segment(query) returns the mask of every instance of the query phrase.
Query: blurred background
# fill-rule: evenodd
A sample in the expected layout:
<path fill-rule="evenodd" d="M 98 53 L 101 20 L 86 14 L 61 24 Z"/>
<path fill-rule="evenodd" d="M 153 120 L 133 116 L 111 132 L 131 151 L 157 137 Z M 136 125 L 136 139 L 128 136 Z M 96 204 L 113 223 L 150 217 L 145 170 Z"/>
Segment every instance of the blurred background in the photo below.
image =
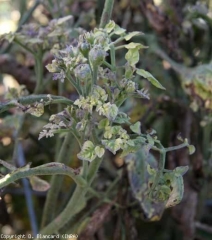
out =
<path fill-rule="evenodd" d="M 183 201 L 176 207 L 166 210 L 161 220 L 157 222 L 145 222 L 142 217 L 140 206 L 129 206 L 129 187 L 126 171 L 112 191 L 111 196 L 117 204 L 124 206 L 123 208 L 105 205 L 98 206 L 98 199 L 92 198 L 83 213 L 93 217 L 91 223 L 95 226 L 92 233 L 88 232 L 89 221 L 84 221 L 81 226 L 76 227 L 76 233 L 82 231 L 80 239 L 95 239 L 104 240 L 108 239 L 173 240 L 190 239 L 207 240 L 212 239 L 212 66 L 211 62 L 212 56 L 212 1 L 178 0 L 117 0 L 115 3 L 112 18 L 117 24 L 129 31 L 140 31 L 146 34 L 133 39 L 150 47 L 141 51 L 139 66 L 152 73 L 167 90 L 162 91 L 153 87 L 146 82 L 142 83 L 144 87 L 149 89 L 150 100 L 131 100 L 125 104 L 125 110 L 130 114 L 132 122 L 141 121 L 143 131 L 155 129 L 162 144 L 166 147 L 178 144 L 176 137 L 180 134 L 196 147 L 196 152 L 191 157 L 185 149 L 169 153 L 165 167 L 171 169 L 180 165 L 189 165 L 191 170 L 184 176 L 185 190 Z M 55 0 L 41 1 L 37 0 L 0 0 L 0 34 L 23 31 L 23 24 L 33 23 L 37 26 L 47 26 L 51 20 L 68 15 L 73 15 L 72 22 L 65 25 L 56 42 L 60 48 L 66 46 L 68 41 L 73 41 L 75 34 L 69 31 L 70 28 L 83 28 L 89 31 L 98 26 L 104 4 L 103 0 L 84 1 L 65 0 L 61 1 Z M 27 115 L 21 124 L 22 115 L 19 109 L 12 109 L 0 114 L 0 159 L 6 160 L 20 166 L 30 162 L 34 166 L 53 161 L 56 157 L 60 145 L 55 137 L 38 141 L 38 137 L 43 125 L 47 123 L 50 115 L 60 110 L 61 106 L 46 107 L 44 116 L 38 118 Z M 0 233 L 9 234 L 34 234 L 38 232 L 45 200 L 46 192 L 32 191 L 27 181 L 23 180 L 0 190 Z M 35 86 L 35 60 L 32 54 L 19 45 L 1 39 L 0 46 L 0 100 L 12 99 L 16 96 L 33 93 Z M 76 99 L 76 94 L 70 85 L 65 83 L 61 86 L 57 81 L 52 81 L 52 76 L 44 67 L 54 58 L 51 49 L 51 42 L 43 50 L 43 75 L 45 86 L 42 93 L 59 94 L 72 99 Z M 121 159 L 108 154 L 108 160 L 103 162 L 95 187 L 100 191 L 104 191 L 116 177 L 119 170 L 126 167 Z M 73 190 L 73 183 L 69 178 L 65 178 L 58 202 L 58 211 L 62 210 Z M 71 147 L 71 168 L 80 166 L 76 156 L 79 149 L 74 142 Z M 117 60 L 117 64 L 121 65 L 124 61 L 125 52 L 120 51 Z M 104 214 L 105 218 L 97 223 L 95 219 L 100 214 Z M 5 169 L 0 166 L 1 175 L 6 175 Z M 21 145 L 16 146 L 17 138 L 21 139 Z M 48 182 L 50 177 L 44 177 Z M 88 207 L 92 206 L 92 213 Z"/>

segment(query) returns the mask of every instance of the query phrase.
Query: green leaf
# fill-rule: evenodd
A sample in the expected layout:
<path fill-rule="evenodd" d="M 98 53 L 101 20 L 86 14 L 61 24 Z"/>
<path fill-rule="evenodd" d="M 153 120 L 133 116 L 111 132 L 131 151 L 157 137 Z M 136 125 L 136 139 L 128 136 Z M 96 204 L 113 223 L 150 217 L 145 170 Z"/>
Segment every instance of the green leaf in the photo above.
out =
<path fill-rule="evenodd" d="M 114 154 L 116 154 L 116 152 L 121 148 L 121 144 L 124 142 L 119 138 L 118 139 L 112 140 L 102 140 L 102 143 L 105 147 L 106 148 Z"/>
<path fill-rule="evenodd" d="M 140 130 L 141 126 L 141 123 L 140 122 L 136 122 L 136 123 L 130 126 L 130 128 L 133 132 L 138 134 L 139 136 L 141 133 L 141 128 Z"/>
<path fill-rule="evenodd" d="M 136 73 L 141 76 L 149 80 L 155 87 L 165 90 L 165 89 L 155 77 L 150 73 L 149 72 L 142 69 L 137 69 Z"/>
<path fill-rule="evenodd" d="M 83 145 L 81 150 L 80 153 L 77 154 L 78 158 L 82 160 L 85 160 L 90 162 L 94 160 L 97 156 L 95 151 L 95 147 L 94 144 L 90 141 L 86 141 Z"/>
<path fill-rule="evenodd" d="M 109 127 L 109 120 L 106 118 L 103 119 L 99 122 L 98 127 L 100 129 L 105 129 L 108 125 Z"/>
<path fill-rule="evenodd" d="M 180 167 L 176 167 L 174 170 L 176 176 L 182 176 L 188 171 L 189 167 L 187 166 L 178 166 Z"/>
<path fill-rule="evenodd" d="M 154 140 L 148 133 L 147 135 L 147 139 L 150 145 L 154 146 Z"/>
<path fill-rule="evenodd" d="M 138 31 L 134 31 L 129 33 L 123 38 L 127 41 L 129 40 L 133 37 L 139 35 L 143 35 L 143 33 Z"/>
<path fill-rule="evenodd" d="M 139 61 L 139 52 L 137 48 L 133 48 L 135 49 L 129 49 L 125 56 L 125 58 L 129 63 L 132 67 L 133 66 Z"/>
<path fill-rule="evenodd" d="M 145 143 L 146 143 L 146 139 L 144 137 L 138 136 L 138 137 L 134 139 L 135 144 L 137 145 L 141 145 Z"/>
<path fill-rule="evenodd" d="M 195 147 L 192 145 L 188 145 L 189 153 L 191 156 L 195 151 Z"/>
<path fill-rule="evenodd" d="M 126 64 L 125 67 L 125 76 L 127 79 L 131 79 L 133 76 L 133 74 L 135 70 L 136 69 L 128 64 Z"/>
<path fill-rule="evenodd" d="M 108 119 L 114 121 L 118 113 L 118 108 L 115 104 L 111 104 L 109 108 L 105 108 L 108 110 L 106 110 L 105 115 Z"/>
<path fill-rule="evenodd" d="M 104 154 L 105 153 L 105 149 L 98 146 L 95 147 L 95 152 L 98 157 L 101 158 Z"/>
<path fill-rule="evenodd" d="M 121 157 L 123 157 L 129 154 L 129 153 L 133 153 L 138 151 L 140 147 L 140 143 L 138 146 L 138 144 L 134 144 L 136 143 L 135 140 L 128 140 L 126 143 L 124 149 L 123 147 L 123 151 L 120 156 Z"/>
<path fill-rule="evenodd" d="M 119 134 L 123 131 L 121 130 L 125 130 L 120 126 L 112 126 L 111 129 L 113 135 L 121 135 Z"/>
<path fill-rule="evenodd" d="M 106 29 L 107 33 L 109 33 L 114 29 L 116 25 L 114 21 L 110 20 L 108 24 L 105 26 L 105 31 Z"/>
<path fill-rule="evenodd" d="M 50 188 L 50 184 L 46 181 L 35 176 L 31 176 L 33 177 L 29 177 L 29 180 L 33 190 L 36 191 L 46 191 Z"/>
<path fill-rule="evenodd" d="M 122 113 L 119 112 L 119 113 L 115 120 L 114 119 L 114 123 L 125 124 L 131 124 L 129 120 L 131 119 L 126 115 L 128 114 Z"/>
<path fill-rule="evenodd" d="M 144 48 L 148 48 L 148 47 L 141 44 L 142 43 L 136 43 L 132 42 L 123 46 L 125 46 L 125 48 L 130 49 L 135 49 L 135 48 L 139 50 L 139 49 Z"/>
<path fill-rule="evenodd" d="M 132 42 L 128 44 L 124 46 L 124 47 L 128 49 L 128 51 L 125 56 L 125 58 L 129 63 L 132 67 L 133 66 L 139 61 L 139 49 L 143 48 L 147 48 L 145 46 L 139 43 L 136 43 Z"/>
<path fill-rule="evenodd" d="M 126 29 L 122 28 L 117 25 L 116 25 L 113 32 L 115 33 L 113 34 L 120 35 L 121 35 L 125 33 L 126 31 Z"/>
<path fill-rule="evenodd" d="M 112 127 L 109 126 L 105 128 L 104 137 L 104 138 L 108 139 L 112 138 L 113 133 L 112 132 Z"/>
<path fill-rule="evenodd" d="M 138 151 L 140 147 L 141 146 L 134 146 L 126 145 L 128 146 L 124 148 L 120 156 L 120 157 L 124 157 L 128 155 L 130 153 L 134 153 Z"/>

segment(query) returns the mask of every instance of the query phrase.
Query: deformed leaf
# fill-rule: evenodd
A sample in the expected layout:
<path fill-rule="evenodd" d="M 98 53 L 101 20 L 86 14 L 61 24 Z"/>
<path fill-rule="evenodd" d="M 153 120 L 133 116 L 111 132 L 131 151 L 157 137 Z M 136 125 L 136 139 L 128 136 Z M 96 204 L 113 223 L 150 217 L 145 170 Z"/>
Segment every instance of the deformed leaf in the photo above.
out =
<path fill-rule="evenodd" d="M 100 158 L 104 155 L 105 151 L 105 149 L 100 147 L 101 146 L 96 146 L 95 148 L 95 152 L 98 157 Z"/>
<path fill-rule="evenodd" d="M 114 121 L 115 123 L 124 124 L 131 124 L 129 120 L 130 120 L 129 116 L 123 112 L 119 112 L 119 113 L 115 119 Z"/>
<path fill-rule="evenodd" d="M 124 157 L 128 155 L 129 153 L 133 153 L 139 150 L 140 146 L 141 145 L 135 145 L 135 141 L 131 140 L 128 140 L 125 147 L 122 152 L 120 156 L 120 157 Z"/>
<path fill-rule="evenodd" d="M 137 69 L 136 73 L 141 76 L 149 80 L 155 87 L 165 90 L 165 89 L 155 77 L 150 73 L 149 72 L 142 69 Z"/>
<path fill-rule="evenodd" d="M 182 175 L 180 176 L 182 176 L 188 171 L 189 167 L 187 166 L 178 166 L 180 167 L 176 167 L 174 170 L 176 176 Z"/>
<path fill-rule="evenodd" d="M 138 31 L 134 31 L 129 33 L 123 38 L 127 41 L 129 40 L 133 37 L 139 35 L 143 35 L 143 33 Z"/>
<path fill-rule="evenodd" d="M 33 190 L 36 191 L 46 191 L 50 188 L 50 184 L 46 181 L 35 176 L 31 176 L 33 177 L 29 177 L 29 180 Z"/>
<path fill-rule="evenodd" d="M 125 67 L 125 76 L 127 79 L 131 79 L 133 76 L 133 74 L 135 70 L 135 68 L 128 64 L 126 64 Z"/>
<path fill-rule="evenodd" d="M 146 139 L 144 137 L 138 136 L 138 137 L 134 139 L 135 144 L 137 145 L 141 145 L 145 143 L 146 143 Z"/>
<path fill-rule="evenodd" d="M 139 49 L 143 48 L 147 48 L 145 46 L 139 43 L 136 43 L 132 42 L 124 46 L 128 49 L 128 50 L 125 56 L 125 59 L 128 61 L 129 65 L 134 66 L 139 60 Z"/>
<path fill-rule="evenodd" d="M 166 203 L 166 208 L 172 207 L 180 203 L 183 197 L 184 189 L 183 178 L 181 174 L 180 175 L 176 174 L 176 173 L 175 169 L 173 172 L 165 173 L 164 177 L 166 181 L 170 183 L 171 191 L 171 192 L 168 199 Z"/>
<path fill-rule="evenodd" d="M 108 126 L 109 126 L 109 120 L 106 118 L 103 119 L 99 122 L 98 127 L 99 129 L 103 129 Z"/>
<path fill-rule="evenodd" d="M 120 35 L 121 35 L 125 33 L 126 31 L 126 29 L 122 28 L 117 25 L 116 25 L 113 32 L 115 33 L 113 34 Z"/>
<path fill-rule="evenodd" d="M 139 50 L 136 48 L 132 49 L 129 49 L 125 56 L 125 58 L 129 63 L 130 65 L 134 66 L 139 60 Z"/>
<path fill-rule="evenodd" d="M 195 151 L 195 147 L 192 145 L 188 145 L 189 153 L 191 156 Z"/>
<path fill-rule="evenodd" d="M 44 104 L 42 103 L 38 103 L 34 104 L 34 106 L 30 106 L 26 111 L 28 113 L 29 113 L 34 116 L 39 117 L 42 115 L 43 115 L 44 111 Z"/>
<path fill-rule="evenodd" d="M 113 135 L 112 128 L 108 126 L 108 127 L 105 128 L 104 137 L 104 138 L 108 139 L 112 138 Z"/>
<path fill-rule="evenodd" d="M 105 26 L 105 31 L 106 29 L 107 33 L 109 33 L 114 29 L 116 25 L 114 21 L 110 20 L 108 24 Z"/>
<path fill-rule="evenodd" d="M 116 154 L 116 153 L 121 147 L 122 141 L 119 137 L 118 139 L 110 140 L 102 140 L 102 143 L 105 147 L 106 148 L 114 154 Z"/>
<path fill-rule="evenodd" d="M 147 135 L 147 139 L 149 143 L 149 144 L 153 146 L 154 144 L 154 140 L 148 133 Z"/>
<path fill-rule="evenodd" d="M 141 133 L 141 128 L 140 130 L 141 126 L 141 124 L 139 121 L 134 124 L 130 126 L 130 128 L 133 132 L 138 134 L 139 136 Z"/>
<path fill-rule="evenodd" d="M 111 104 L 109 108 L 104 108 L 106 109 L 105 116 L 110 120 L 114 121 L 118 113 L 118 108 L 115 104 Z"/>
<path fill-rule="evenodd" d="M 81 150 L 80 153 L 77 154 L 78 158 L 82 160 L 85 160 L 90 162 L 94 160 L 95 159 L 97 155 L 96 156 L 95 148 L 94 144 L 90 141 L 88 141 L 90 140 L 86 141 L 83 145 Z"/>
<path fill-rule="evenodd" d="M 130 43 L 125 45 L 125 48 L 130 49 L 135 49 L 135 48 L 139 50 L 139 49 L 144 48 L 148 48 L 148 47 L 141 44 L 142 43 L 136 43 L 132 42 Z"/>

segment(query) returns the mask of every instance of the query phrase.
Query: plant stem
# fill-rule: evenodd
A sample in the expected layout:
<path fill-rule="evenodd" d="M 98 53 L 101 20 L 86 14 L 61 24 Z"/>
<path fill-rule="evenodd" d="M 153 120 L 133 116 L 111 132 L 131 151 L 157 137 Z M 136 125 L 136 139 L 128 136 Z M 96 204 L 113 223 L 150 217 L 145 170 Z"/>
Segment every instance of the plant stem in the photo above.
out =
<path fill-rule="evenodd" d="M 103 61 L 103 64 L 108 67 L 108 68 L 112 70 L 113 69 L 112 65 L 105 61 Z"/>
<path fill-rule="evenodd" d="M 67 76 L 67 75 L 66 73 L 66 78 L 69 80 L 76 90 L 79 95 L 80 95 L 80 91 L 79 87 L 75 82 L 73 78 L 72 80 L 72 78 Z"/>
<path fill-rule="evenodd" d="M 172 151 L 180 149 L 184 147 L 186 147 L 190 144 L 186 143 L 183 143 L 177 146 L 170 147 L 166 148 L 165 149 L 166 152 Z"/>
<path fill-rule="evenodd" d="M 97 82 L 98 68 L 98 66 L 94 66 L 93 69 L 93 77 L 92 81 L 93 79 L 92 84 L 92 88 L 94 84 L 95 85 Z"/>
<path fill-rule="evenodd" d="M 83 161 L 83 168 L 82 177 L 85 179 L 87 179 L 88 166 L 88 162 L 87 161 Z"/>
<path fill-rule="evenodd" d="M 29 52 L 34 55 L 33 51 L 25 45 L 20 42 L 16 37 L 14 40 L 15 44 L 16 43 L 23 48 Z"/>
<path fill-rule="evenodd" d="M 102 161 L 102 159 L 100 158 L 95 158 L 97 159 L 93 160 L 89 166 L 88 175 L 87 177 L 88 181 L 88 185 L 90 186 L 96 176 L 96 174 L 100 165 Z"/>
<path fill-rule="evenodd" d="M 56 158 L 58 157 L 62 143 L 62 139 L 58 137 L 56 140 L 56 149 L 55 154 L 56 152 Z M 61 96 L 63 95 L 64 89 L 64 83 L 63 83 L 60 81 L 58 81 L 58 95 Z M 58 112 L 61 112 L 63 109 L 63 107 L 60 103 L 57 107 Z"/>
<path fill-rule="evenodd" d="M 49 191 L 48 192 L 47 197 L 46 199 L 43 213 L 41 226 L 43 227 L 49 223 L 54 217 L 54 215 L 56 208 L 57 200 L 62 184 L 64 178 L 60 176 L 61 177 L 56 176 L 52 176 L 50 183 L 51 187 Z M 57 159 L 55 160 L 60 163 L 68 164 L 71 151 L 73 150 L 72 145 L 73 134 L 72 133 L 68 133 L 65 138 L 63 145 L 62 143 L 62 148 L 61 148 Z"/>
<path fill-rule="evenodd" d="M 103 12 L 101 18 L 100 24 L 100 28 L 104 28 L 109 21 L 110 21 L 113 8 L 114 2 L 114 0 L 105 0 L 105 2 Z"/>
<path fill-rule="evenodd" d="M 39 53 L 36 55 L 34 55 L 35 59 L 36 67 L 36 86 L 34 92 L 36 94 L 40 93 L 42 91 L 43 85 L 43 62 L 42 60 L 43 56 L 40 50 Z"/>
<path fill-rule="evenodd" d="M 18 180 L 19 179 L 33 176 L 38 175 L 66 175 L 70 177 L 81 187 L 85 187 L 87 184 L 85 180 L 80 176 L 75 173 L 74 169 L 71 168 L 63 164 L 59 163 L 51 162 L 53 163 L 44 164 L 37 167 L 26 169 L 28 168 L 24 169 L 22 167 L 21 171 L 17 169 L 1 178 L 0 181 L 0 188 L 2 188 Z M 0 164 L 1 163 L 5 161 L 0 160 Z"/>
<path fill-rule="evenodd" d="M 110 48 L 110 54 L 111 60 L 112 70 L 115 71 L 116 67 L 115 53 L 115 49 L 114 45 L 111 45 Z"/>
<path fill-rule="evenodd" d="M 84 201 L 84 197 L 88 190 L 95 177 L 101 163 L 102 159 L 98 158 L 91 162 L 89 166 L 87 180 L 88 178 L 88 183 L 87 187 L 80 187 L 78 184 L 70 200 L 65 208 L 52 222 L 42 229 L 40 233 L 43 234 L 51 234 L 58 231 L 61 228 L 69 221 L 73 218 L 75 214 L 76 214 L 83 208 L 85 204 L 83 201 Z"/>

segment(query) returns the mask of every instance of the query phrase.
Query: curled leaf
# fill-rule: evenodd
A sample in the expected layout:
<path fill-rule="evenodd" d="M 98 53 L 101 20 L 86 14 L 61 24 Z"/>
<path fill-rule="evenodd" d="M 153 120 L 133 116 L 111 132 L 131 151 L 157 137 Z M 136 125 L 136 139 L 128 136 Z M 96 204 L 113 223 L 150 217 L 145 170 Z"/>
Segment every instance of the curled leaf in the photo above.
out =
<path fill-rule="evenodd" d="M 110 20 L 108 24 L 105 26 L 105 31 L 106 29 L 107 33 L 109 33 L 114 29 L 116 25 L 114 21 Z"/>
<path fill-rule="evenodd" d="M 134 31 L 129 33 L 123 38 L 127 41 L 128 41 L 133 37 L 139 35 L 143 35 L 143 33 L 138 31 Z"/>
<path fill-rule="evenodd" d="M 141 44 L 142 43 L 136 43 L 132 42 L 130 43 L 125 45 L 125 48 L 130 49 L 135 49 L 136 48 L 138 50 L 142 48 L 148 48 L 148 47 Z"/>
<path fill-rule="evenodd" d="M 125 56 L 126 59 L 132 67 L 133 66 L 139 61 L 139 52 L 137 48 L 133 49 L 129 49 Z"/>
<path fill-rule="evenodd" d="M 141 128 L 140 130 L 141 126 L 141 124 L 139 121 L 134 124 L 130 126 L 130 128 L 133 132 L 138 134 L 139 136 L 141 133 Z"/>
<path fill-rule="evenodd" d="M 50 188 L 50 184 L 46 181 L 35 176 L 33 176 L 29 178 L 29 180 L 33 190 L 36 191 L 46 191 Z"/>
<path fill-rule="evenodd" d="M 82 160 L 85 160 L 90 162 L 94 160 L 97 156 L 96 151 L 95 153 L 95 148 L 94 144 L 90 141 L 86 141 L 83 145 L 81 150 L 80 153 L 77 154 L 78 158 Z"/>
<path fill-rule="evenodd" d="M 105 153 L 105 149 L 98 146 L 95 147 L 95 152 L 98 157 L 101 158 L 104 154 Z"/>
<path fill-rule="evenodd" d="M 121 148 L 122 140 L 123 139 L 117 138 L 119 139 L 111 140 L 102 140 L 102 143 L 105 147 L 106 148 L 110 151 L 115 155 L 117 151 Z"/>
<path fill-rule="evenodd" d="M 147 81 L 150 81 L 155 87 L 165 90 L 165 89 L 155 77 L 150 73 L 149 72 L 142 69 L 137 69 L 136 73 L 141 76 L 147 79 L 149 80 Z"/>
<path fill-rule="evenodd" d="M 195 151 L 195 147 L 192 145 L 188 145 L 189 153 L 191 156 Z"/>
<path fill-rule="evenodd" d="M 42 103 L 35 103 L 34 106 L 30 106 L 26 111 L 28 113 L 29 113 L 34 116 L 39 117 L 42 115 L 43 115 L 44 111 L 44 104 Z"/>
<path fill-rule="evenodd" d="M 182 176 L 188 171 L 189 167 L 187 166 L 178 166 L 180 167 L 176 167 L 174 170 L 176 176 L 182 175 L 180 176 Z"/>
<path fill-rule="evenodd" d="M 126 31 L 126 29 L 122 28 L 117 25 L 116 25 L 114 29 L 114 34 L 119 35 L 123 35 Z"/>

